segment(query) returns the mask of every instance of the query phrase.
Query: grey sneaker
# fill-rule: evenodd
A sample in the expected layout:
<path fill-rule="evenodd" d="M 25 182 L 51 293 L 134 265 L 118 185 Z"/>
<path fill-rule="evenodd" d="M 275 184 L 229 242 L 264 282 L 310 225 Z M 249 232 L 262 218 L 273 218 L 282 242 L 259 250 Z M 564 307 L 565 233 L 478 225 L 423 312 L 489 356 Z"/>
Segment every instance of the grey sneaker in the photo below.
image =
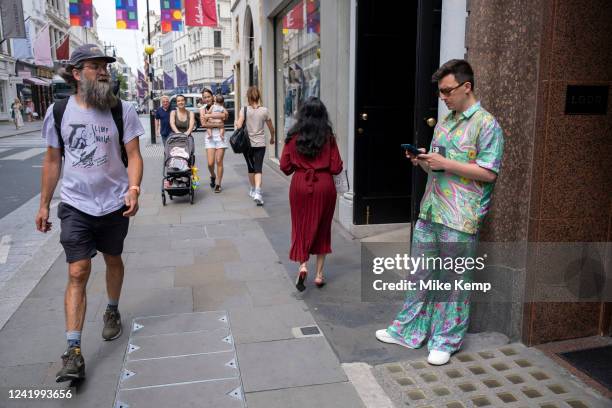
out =
<path fill-rule="evenodd" d="M 85 378 L 85 364 L 83 356 L 82 356 L 80 347 L 70 347 L 62 356 L 62 369 L 59 370 L 56 375 L 56 382 L 64 382 L 74 380 L 81 380 Z"/>
<path fill-rule="evenodd" d="M 104 327 L 102 333 L 103 338 L 108 341 L 113 340 L 119 337 L 122 333 L 122 327 L 120 315 L 118 311 L 107 310 L 106 310 L 103 318 L 104 322 Z"/>

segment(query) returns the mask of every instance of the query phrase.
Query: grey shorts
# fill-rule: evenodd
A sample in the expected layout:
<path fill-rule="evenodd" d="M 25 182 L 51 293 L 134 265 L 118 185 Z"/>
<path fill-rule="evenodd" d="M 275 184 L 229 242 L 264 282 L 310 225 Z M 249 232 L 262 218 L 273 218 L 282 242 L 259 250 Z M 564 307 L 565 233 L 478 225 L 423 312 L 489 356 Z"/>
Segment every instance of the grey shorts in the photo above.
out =
<path fill-rule="evenodd" d="M 61 221 L 60 241 L 66 254 L 66 262 L 70 263 L 94 257 L 98 251 L 110 255 L 122 255 L 124 240 L 128 231 L 129 219 L 121 214 L 126 211 L 126 207 L 100 217 L 89 215 L 65 203 L 60 203 L 58 207 L 58 217 Z"/>

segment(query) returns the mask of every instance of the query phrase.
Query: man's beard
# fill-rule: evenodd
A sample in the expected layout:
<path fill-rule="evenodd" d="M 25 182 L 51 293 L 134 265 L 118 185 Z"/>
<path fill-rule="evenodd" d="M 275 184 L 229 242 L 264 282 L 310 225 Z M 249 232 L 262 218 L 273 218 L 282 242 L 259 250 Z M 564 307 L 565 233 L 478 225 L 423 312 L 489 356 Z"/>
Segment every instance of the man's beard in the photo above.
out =
<path fill-rule="evenodd" d="M 83 99 L 87 105 L 91 106 L 99 110 L 107 110 L 115 107 L 120 100 L 114 94 L 112 88 L 112 83 L 108 81 L 89 80 L 83 77 L 79 83 Z"/>

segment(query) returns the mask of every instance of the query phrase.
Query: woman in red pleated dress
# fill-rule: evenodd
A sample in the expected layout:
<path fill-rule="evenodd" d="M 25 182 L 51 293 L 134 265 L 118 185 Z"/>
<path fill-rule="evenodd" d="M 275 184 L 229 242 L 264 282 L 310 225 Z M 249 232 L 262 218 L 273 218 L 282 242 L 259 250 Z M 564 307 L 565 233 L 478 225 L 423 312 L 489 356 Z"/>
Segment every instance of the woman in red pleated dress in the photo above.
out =
<path fill-rule="evenodd" d="M 300 263 L 296 285 L 299 291 L 304 291 L 307 274 L 307 264 L 310 254 L 317 255 L 315 284 L 320 288 L 325 284 L 323 270 L 326 254 L 331 253 L 331 225 L 336 203 L 337 194 L 332 175 L 339 174 L 342 170 L 342 162 L 325 105 L 317 98 L 309 98 L 299 110 L 296 122 L 287 135 L 280 162 L 280 168 L 287 175 L 293 174 L 289 194 L 292 224 L 292 239 L 289 259 Z"/>

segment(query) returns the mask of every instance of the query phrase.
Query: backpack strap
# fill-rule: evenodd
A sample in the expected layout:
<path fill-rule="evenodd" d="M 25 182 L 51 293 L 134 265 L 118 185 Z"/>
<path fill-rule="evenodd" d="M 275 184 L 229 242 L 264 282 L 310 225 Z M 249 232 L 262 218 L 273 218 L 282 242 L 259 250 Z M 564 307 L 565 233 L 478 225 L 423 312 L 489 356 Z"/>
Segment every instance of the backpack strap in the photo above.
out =
<path fill-rule="evenodd" d="M 60 148 L 62 157 L 64 157 L 64 141 L 61 132 L 61 125 L 62 121 L 68 102 L 69 98 L 61 99 L 54 103 L 53 108 L 53 114 L 55 130 L 58 137 L 58 141 Z"/>
<path fill-rule="evenodd" d="M 116 126 L 118 130 L 120 147 L 121 153 L 121 158 L 123 163 L 125 167 L 128 167 L 128 160 L 123 138 L 124 134 L 123 111 L 123 107 L 121 99 L 115 107 L 111 108 L 111 113 Z"/>

